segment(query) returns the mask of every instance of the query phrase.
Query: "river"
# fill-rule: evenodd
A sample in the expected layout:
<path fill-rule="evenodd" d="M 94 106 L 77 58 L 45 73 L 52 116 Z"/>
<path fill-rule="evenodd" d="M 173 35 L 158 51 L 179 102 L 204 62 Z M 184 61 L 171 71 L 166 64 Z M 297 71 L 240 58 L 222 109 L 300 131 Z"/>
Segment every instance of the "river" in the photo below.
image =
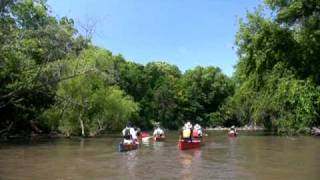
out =
<path fill-rule="evenodd" d="M 139 149 L 123 153 L 118 153 L 116 147 L 121 138 L 115 135 L 87 139 L 79 138 L 46 140 L 25 142 L 13 142 L 0 144 L 0 180 L 45 180 L 49 179 L 58 180 L 107 179 L 223 179 L 263 179 L 267 180 L 274 179 L 301 179 L 316 180 L 320 179 L 320 138 L 305 136 L 294 137 L 274 136 L 265 136 L 260 133 L 246 132 L 240 132 L 240 136 L 233 138 L 227 137 L 226 132 L 209 132 L 205 145 L 198 149 L 183 151 L 178 150 L 177 145 L 178 132 L 169 132 L 167 140 L 163 142 L 146 141 L 142 143 Z"/>

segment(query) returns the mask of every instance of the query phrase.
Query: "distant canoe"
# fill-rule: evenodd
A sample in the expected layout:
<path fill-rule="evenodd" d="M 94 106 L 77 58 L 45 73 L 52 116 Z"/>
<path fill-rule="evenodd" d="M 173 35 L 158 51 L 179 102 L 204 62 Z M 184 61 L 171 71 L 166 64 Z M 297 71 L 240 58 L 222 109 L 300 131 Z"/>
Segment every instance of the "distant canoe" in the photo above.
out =
<path fill-rule="evenodd" d="M 151 137 L 150 136 L 148 132 L 141 132 L 139 136 L 137 137 L 141 140 L 147 138 Z"/>
<path fill-rule="evenodd" d="M 237 135 L 237 133 L 232 132 L 231 134 L 229 131 L 228 136 L 231 137 L 236 137 Z"/>
<path fill-rule="evenodd" d="M 138 144 L 134 143 L 130 144 L 123 144 L 122 142 L 118 144 L 118 151 L 120 152 L 124 152 L 134 150 L 138 148 Z"/>

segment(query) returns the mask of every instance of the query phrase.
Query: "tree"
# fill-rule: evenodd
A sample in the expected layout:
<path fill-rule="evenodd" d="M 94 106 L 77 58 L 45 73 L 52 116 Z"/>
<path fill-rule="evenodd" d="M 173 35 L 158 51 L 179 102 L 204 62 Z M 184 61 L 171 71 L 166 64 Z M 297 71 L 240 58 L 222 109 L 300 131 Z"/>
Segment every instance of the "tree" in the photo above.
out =
<path fill-rule="evenodd" d="M 195 123 L 199 123 L 204 126 L 208 126 L 211 125 L 210 118 L 210 113 L 217 111 L 219 107 L 225 100 L 229 96 L 233 94 L 233 88 L 234 88 L 232 80 L 222 73 L 219 68 L 209 67 L 205 68 L 201 67 L 197 67 L 192 70 L 188 70 L 183 76 L 180 82 L 179 92 L 181 105 L 183 107 L 184 121 L 189 120 Z"/>
<path fill-rule="evenodd" d="M 84 51 L 77 59 L 69 60 L 64 62 L 68 70 L 62 75 L 68 77 L 73 76 L 68 73 L 74 73 L 73 78 L 59 82 L 58 88 L 56 94 L 56 99 L 57 103 L 51 108 L 43 114 L 44 122 L 48 122 L 52 129 L 57 129 L 68 135 L 72 135 L 93 136 L 107 129 L 112 130 L 118 130 L 124 126 L 127 122 L 138 110 L 138 104 L 133 101 L 131 97 L 127 95 L 114 84 L 115 80 L 113 75 L 109 73 L 113 68 L 112 56 L 108 51 L 101 49 L 92 47 Z"/>
<path fill-rule="evenodd" d="M 230 118 L 236 118 L 239 123 L 258 123 L 263 124 L 269 129 L 278 132 L 292 133 L 299 132 L 306 127 L 309 127 L 320 124 L 319 115 L 319 95 L 318 91 L 319 85 L 318 57 L 320 36 L 317 33 L 320 27 L 319 10 L 319 2 L 315 0 L 296 0 L 292 1 L 272 0 L 267 0 L 266 5 L 270 7 L 274 14 L 273 18 L 263 16 L 261 10 L 252 13 L 248 13 L 246 21 L 241 21 L 236 43 L 238 47 L 238 51 L 239 61 L 236 67 L 235 77 L 239 85 L 236 89 L 235 95 L 221 109 L 220 113 L 232 112 Z M 239 113 L 245 115 L 239 117 Z"/>
<path fill-rule="evenodd" d="M 177 66 L 172 65 L 162 62 L 153 62 L 147 64 L 144 69 L 144 77 L 143 77 L 146 90 L 144 96 L 141 101 L 142 112 L 141 110 L 140 115 L 145 121 L 149 121 L 147 125 L 151 126 L 151 122 L 160 122 L 164 127 L 171 128 L 175 128 L 179 125 L 178 100 L 176 94 L 178 81 L 181 76 L 181 73 Z"/>
<path fill-rule="evenodd" d="M 88 42 L 79 36 L 73 26 L 73 21 L 67 18 L 63 18 L 59 20 L 48 14 L 47 7 L 44 1 L 36 1 L 26 0 L 24 1 L 3 1 L 1 5 L 0 22 L 0 66 L 1 64 L 0 81 L 1 85 L 0 92 L 0 113 L 5 118 L 1 118 L 0 129 L 6 128 L 8 124 L 12 127 L 5 132 L 16 130 L 17 131 L 23 129 L 27 131 L 33 130 L 37 131 L 38 128 L 34 128 L 40 114 L 54 102 L 54 90 L 57 81 L 48 82 L 47 80 L 58 72 L 48 71 L 51 64 L 70 55 L 82 50 Z"/>

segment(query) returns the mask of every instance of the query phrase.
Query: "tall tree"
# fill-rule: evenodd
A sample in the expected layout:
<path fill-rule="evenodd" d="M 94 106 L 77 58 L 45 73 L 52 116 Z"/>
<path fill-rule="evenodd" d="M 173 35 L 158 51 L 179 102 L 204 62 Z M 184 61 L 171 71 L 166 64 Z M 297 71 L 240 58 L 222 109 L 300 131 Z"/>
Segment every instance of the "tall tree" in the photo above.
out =
<path fill-rule="evenodd" d="M 166 127 L 171 128 L 176 128 L 180 124 L 178 118 L 179 115 L 178 110 L 178 100 L 176 95 L 177 89 L 177 83 L 180 77 L 181 77 L 181 73 L 177 66 L 172 65 L 162 62 L 153 62 L 147 64 L 144 69 L 144 79 L 146 86 L 146 90 L 143 99 L 141 100 L 141 104 L 142 108 L 141 115 L 146 121 L 153 122 L 155 121 L 160 122 Z"/>
<path fill-rule="evenodd" d="M 274 12 L 273 17 L 267 17 L 263 15 L 261 10 L 252 13 L 248 13 L 246 21 L 241 21 L 236 43 L 238 47 L 239 62 L 236 67 L 236 78 L 239 84 L 234 95 L 226 106 L 228 110 L 221 111 L 234 112 L 230 117 L 237 118 L 240 111 L 238 107 L 242 107 L 244 113 L 239 123 L 259 123 L 263 124 L 268 128 L 280 132 L 292 133 L 299 132 L 305 128 L 315 125 L 320 124 L 319 115 L 319 73 L 318 68 L 319 62 L 319 43 L 320 37 L 318 32 L 320 28 L 319 7 L 319 1 L 315 0 L 266 0 L 266 5 Z"/>
<path fill-rule="evenodd" d="M 192 70 L 188 70 L 183 76 L 180 83 L 180 97 L 183 109 L 184 120 L 189 120 L 195 123 L 199 123 L 204 126 L 208 126 L 211 125 L 210 120 L 210 113 L 217 111 L 219 107 L 225 100 L 229 96 L 233 94 L 233 83 L 230 78 L 223 74 L 219 68 L 209 67 L 205 68 L 199 66 Z"/>
<path fill-rule="evenodd" d="M 0 17 L 0 67 L 1 65 L 0 80 L 1 85 L 0 92 L 0 114 L 4 117 L 1 118 L 0 129 L 10 126 L 11 128 L 6 130 L 23 129 L 27 130 L 35 127 L 35 123 L 39 114 L 53 103 L 54 88 L 56 84 L 51 78 L 56 75 L 56 72 L 49 69 L 51 63 L 67 57 L 71 54 L 75 54 L 86 46 L 87 41 L 79 36 L 73 26 L 73 20 L 66 18 L 58 20 L 54 17 L 49 15 L 45 1 L 39 1 L 25 0 L 23 1 L 2 1 Z"/>
<path fill-rule="evenodd" d="M 138 104 L 133 101 L 131 97 L 125 94 L 125 92 L 115 85 L 116 79 L 113 73 L 114 69 L 113 57 L 110 52 L 99 48 L 91 47 L 81 53 L 79 57 L 71 60 L 66 60 L 62 62 L 67 70 L 61 75 L 68 78 L 59 82 L 56 94 L 56 103 L 42 115 L 45 124 L 46 121 L 51 128 L 52 129 L 58 129 L 68 135 L 72 135 L 93 136 L 107 129 L 112 130 L 120 130 L 126 123 L 138 110 Z"/>

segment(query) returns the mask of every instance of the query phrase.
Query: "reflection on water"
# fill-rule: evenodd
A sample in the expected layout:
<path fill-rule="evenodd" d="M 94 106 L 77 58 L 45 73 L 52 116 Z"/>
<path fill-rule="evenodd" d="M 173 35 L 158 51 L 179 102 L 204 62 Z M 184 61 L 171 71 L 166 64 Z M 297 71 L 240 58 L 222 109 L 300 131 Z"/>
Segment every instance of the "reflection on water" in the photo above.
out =
<path fill-rule="evenodd" d="M 151 139 L 140 144 L 140 148 L 136 150 L 122 153 L 117 152 L 117 145 L 121 139 L 115 136 L 111 137 L 61 139 L 38 142 L 10 143 L 0 144 L 0 179 L 28 180 L 39 179 L 143 179 L 250 179 L 319 179 L 318 173 L 320 168 L 320 139 L 312 137 L 294 137 L 256 136 L 251 133 L 242 133 L 238 138 L 228 138 L 225 132 L 210 132 L 206 140 L 206 145 L 198 149 L 180 151 L 177 146 L 178 132 L 170 132 L 164 142 L 155 142 Z"/>
<path fill-rule="evenodd" d="M 124 158 L 125 159 L 121 162 L 125 162 L 126 166 L 126 167 L 128 171 L 129 176 L 134 177 L 135 173 L 135 170 L 137 163 L 139 157 L 137 155 L 137 151 L 128 151 L 130 152 L 125 152 L 127 153 L 123 156 Z"/>
<path fill-rule="evenodd" d="M 152 139 L 150 138 L 143 138 L 141 142 L 142 142 L 142 144 L 146 146 L 150 146 L 150 143 Z"/>
<path fill-rule="evenodd" d="M 181 177 L 186 180 L 193 179 L 193 172 L 195 171 L 199 171 L 199 169 L 197 169 L 201 167 L 201 155 L 202 151 L 199 149 L 192 149 L 194 150 L 182 151 L 180 154 L 180 162 L 182 166 L 181 173 Z M 194 179 L 198 179 L 196 176 Z"/>
<path fill-rule="evenodd" d="M 182 169 L 181 172 L 182 178 L 188 180 L 188 179 L 192 179 L 192 173 L 191 169 L 192 161 L 192 155 L 188 153 L 182 152 L 181 155 L 181 160 L 180 160 L 182 165 Z"/>
<path fill-rule="evenodd" d="M 165 143 L 166 142 L 158 141 L 153 141 L 153 146 L 154 150 L 157 150 L 155 151 L 160 150 L 164 147 Z"/>
<path fill-rule="evenodd" d="M 237 178 L 235 172 L 237 172 L 237 162 L 238 164 L 237 155 L 237 138 L 235 137 L 228 137 L 229 146 L 228 151 L 228 157 L 227 162 L 229 170 L 229 177 L 233 179 Z"/>

